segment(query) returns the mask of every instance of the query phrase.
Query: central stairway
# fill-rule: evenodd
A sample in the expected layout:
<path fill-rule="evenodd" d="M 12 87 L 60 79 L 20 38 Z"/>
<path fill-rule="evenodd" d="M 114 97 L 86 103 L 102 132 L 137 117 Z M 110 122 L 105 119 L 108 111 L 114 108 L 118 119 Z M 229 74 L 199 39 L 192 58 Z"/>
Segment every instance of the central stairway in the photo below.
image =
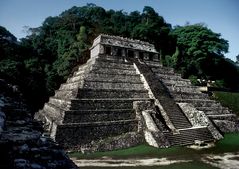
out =
<path fill-rule="evenodd" d="M 173 84 L 178 83 L 181 85 L 185 85 L 191 82 L 187 80 L 181 80 L 181 76 L 179 79 L 179 75 L 175 74 L 172 69 L 166 67 L 162 67 L 158 62 L 149 61 L 145 61 L 141 62 L 136 60 L 135 62 L 138 67 L 140 71 L 144 76 L 152 91 L 155 97 L 160 103 L 164 110 L 167 114 L 166 115 L 168 119 L 172 124 L 174 128 L 174 132 L 164 132 L 164 135 L 168 141 L 170 146 L 175 145 L 188 145 L 193 144 L 198 141 L 202 141 L 205 142 L 209 141 L 213 141 L 214 139 L 211 133 L 206 126 L 194 127 L 190 122 L 188 118 L 177 104 L 170 94 L 170 87 L 172 86 L 167 86 L 167 84 Z M 160 139 L 158 133 L 154 133 L 155 139 Z M 177 76 L 178 80 L 172 79 L 176 77 Z M 166 80 L 161 80 L 164 78 Z"/>

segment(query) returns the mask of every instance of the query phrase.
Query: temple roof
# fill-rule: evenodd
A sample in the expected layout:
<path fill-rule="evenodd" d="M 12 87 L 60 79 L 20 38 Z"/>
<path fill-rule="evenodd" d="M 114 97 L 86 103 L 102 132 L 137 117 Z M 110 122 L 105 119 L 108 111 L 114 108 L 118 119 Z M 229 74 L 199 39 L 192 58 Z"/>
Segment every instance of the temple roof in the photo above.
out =
<path fill-rule="evenodd" d="M 129 48 L 135 50 L 140 50 L 154 53 L 158 53 L 155 48 L 154 45 L 147 42 L 142 41 L 138 40 L 130 39 L 131 38 L 126 38 L 118 36 L 113 36 L 104 34 L 100 34 L 94 41 L 93 46 L 91 47 L 93 47 L 100 43 L 100 44 L 113 46 L 125 48 Z"/>

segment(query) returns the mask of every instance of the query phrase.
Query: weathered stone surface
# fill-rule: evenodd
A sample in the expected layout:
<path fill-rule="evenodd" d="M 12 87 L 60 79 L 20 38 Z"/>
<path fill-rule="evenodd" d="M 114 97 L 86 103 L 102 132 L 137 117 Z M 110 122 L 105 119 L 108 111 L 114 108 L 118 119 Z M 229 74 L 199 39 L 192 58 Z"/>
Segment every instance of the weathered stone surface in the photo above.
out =
<path fill-rule="evenodd" d="M 223 138 L 223 136 L 221 134 L 212 123 L 206 115 L 202 111 L 198 111 L 192 104 L 188 103 L 178 103 L 180 107 L 184 112 L 188 118 L 191 123 L 192 123 L 193 127 L 198 127 L 203 126 L 207 127 L 209 131 L 210 131 L 214 138 L 218 140 Z"/>
<path fill-rule="evenodd" d="M 4 125 L 2 127 L 2 131 L 0 134 L 0 149 L 1 153 L 0 166 L 1 169 L 11 169 L 9 168 L 18 169 L 52 169 L 65 168 L 74 169 L 78 168 L 66 155 L 66 153 L 54 142 L 50 138 L 42 137 L 42 128 L 39 123 L 33 121 L 29 115 L 29 110 L 27 106 L 24 102 L 19 92 L 13 90 L 12 86 L 1 80 L 0 85 L 0 96 L 1 94 L 0 103 L 0 109 L 1 111 L 0 118 L 2 117 Z M 15 108 L 19 114 L 14 114 L 10 112 L 16 113 Z M 5 115 L 4 110 L 7 110 Z M 23 111 L 21 113 L 21 107 Z"/>

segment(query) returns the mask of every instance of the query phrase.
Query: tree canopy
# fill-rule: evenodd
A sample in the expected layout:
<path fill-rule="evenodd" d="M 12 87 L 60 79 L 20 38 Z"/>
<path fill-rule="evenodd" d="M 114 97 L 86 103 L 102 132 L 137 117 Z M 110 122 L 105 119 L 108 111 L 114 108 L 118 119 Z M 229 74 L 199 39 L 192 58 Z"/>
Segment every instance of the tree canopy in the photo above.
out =
<path fill-rule="evenodd" d="M 193 25 L 177 26 L 171 31 L 171 35 L 175 37 L 178 51 L 176 51 L 174 55 L 169 59 L 173 60 L 170 64 L 182 73 L 184 77 L 188 78 L 191 76 L 195 76 L 202 79 L 209 80 L 218 80 L 223 81 L 224 87 L 232 88 L 234 89 L 238 88 L 238 76 L 235 76 L 238 74 L 238 70 L 234 63 L 229 60 L 224 58 L 224 54 L 228 52 L 229 45 L 227 41 L 222 38 L 220 34 L 214 32 L 208 28 L 203 24 L 195 24 Z M 222 69 L 222 67 L 226 67 L 226 69 Z M 175 55 L 177 52 L 177 56 Z"/>
<path fill-rule="evenodd" d="M 199 24 L 194 25 L 178 26 L 173 29 L 170 24 L 151 7 L 145 6 L 142 12 L 134 11 L 127 13 L 123 11 L 106 10 L 93 4 L 88 4 L 79 8 L 75 6 L 63 12 L 59 16 L 51 17 L 47 17 L 40 27 L 28 29 L 28 35 L 19 41 L 8 31 L 4 27 L 0 27 L 0 76 L 5 79 L 15 84 L 19 85 L 30 104 L 36 109 L 42 106 L 47 99 L 72 72 L 77 66 L 85 62 L 89 57 L 89 52 L 88 48 L 92 45 L 93 39 L 101 33 L 112 35 L 117 35 L 147 41 L 155 45 L 160 54 L 163 63 L 169 66 L 173 66 L 187 77 L 193 75 L 199 78 L 217 79 L 225 81 L 226 86 L 235 88 L 235 76 L 238 76 L 238 69 L 234 68 L 234 63 L 224 58 L 223 55 L 228 49 L 228 42 L 220 37 L 220 34 L 215 33 L 203 25 Z M 221 69 L 225 64 L 228 70 Z"/>

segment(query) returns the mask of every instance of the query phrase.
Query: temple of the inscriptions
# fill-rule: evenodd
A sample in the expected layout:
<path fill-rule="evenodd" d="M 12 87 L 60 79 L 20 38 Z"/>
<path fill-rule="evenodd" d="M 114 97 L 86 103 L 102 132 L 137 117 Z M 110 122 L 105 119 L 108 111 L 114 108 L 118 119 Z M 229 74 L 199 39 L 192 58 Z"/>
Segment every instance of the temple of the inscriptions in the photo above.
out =
<path fill-rule="evenodd" d="M 86 63 L 79 66 L 78 70 L 63 83 L 60 87 L 44 106 L 42 110 L 38 111 L 35 115 L 35 119 L 42 121 L 44 125 L 45 133 L 68 150 L 89 151 L 102 151 L 126 148 L 142 144 L 148 144 L 155 147 L 168 147 L 178 145 L 189 145 L 203 143 L 213 142 L 222 138 L 224 133 L 238 131 L 238 117 L 230 110 L 200 91 L 197 86 L 193 86 L 189 80 L 183 78 L 171 68 L 165 67 L 160 64 L 159 53 L 155 50 L 154 45 L 147 42 L 120 37 L 101 34 L 94 41 L 90 51 L 91 58 Z"/>

